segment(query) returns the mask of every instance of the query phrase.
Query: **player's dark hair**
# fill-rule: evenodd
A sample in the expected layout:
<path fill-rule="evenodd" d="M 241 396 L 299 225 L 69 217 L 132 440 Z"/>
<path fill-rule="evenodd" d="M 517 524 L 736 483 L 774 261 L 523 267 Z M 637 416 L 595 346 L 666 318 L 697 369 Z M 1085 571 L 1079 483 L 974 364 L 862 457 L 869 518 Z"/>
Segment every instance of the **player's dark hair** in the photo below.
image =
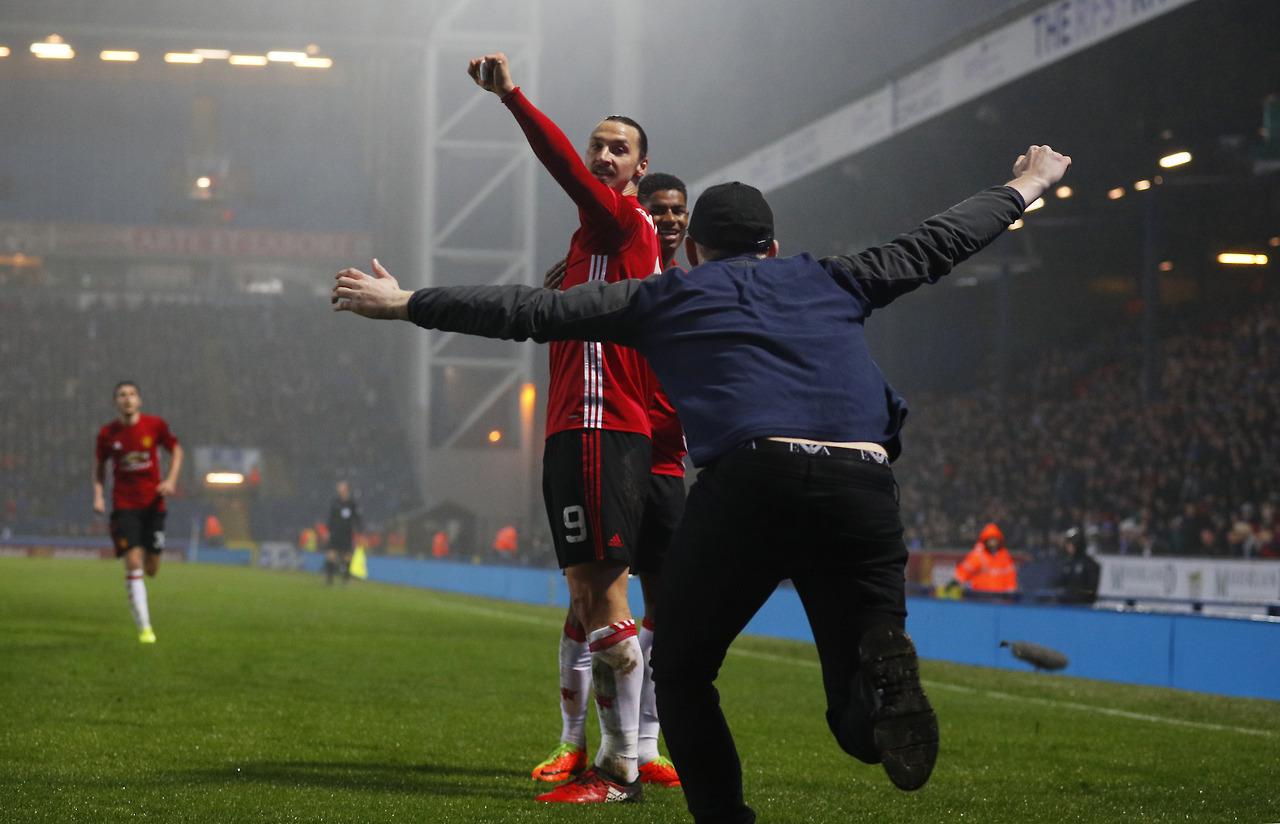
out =
<path fill-rule="evenodd" d="M 131 380 L 122 380 L 116 384 L 112 392 L 112 396 L 114 399 L 115 394 L 118 393 L 119 389 L 125 386 L 131 386 L 140 392 L 140 388 L 136 382 Z"/>
<path fill-rule="evenodd" d="M 639 123 L 629 117 L 621 115 L 611 115 L 605 118 L 605 122 L 618 122 L 635 128 L 639 137 L 640 161 L 646 159 L 648 155 L 648 141 L 646 133 Z"/>
<path fill-rule="evenodd" d="M 679 191 L 687 199 L 687 189 L 685 183 L 677 177 L 668 173 L 656 172 L 647 174 L 641 179 L 638 189 L 638 199 L 643 203 L 656 192 L 671 190 Z"/>

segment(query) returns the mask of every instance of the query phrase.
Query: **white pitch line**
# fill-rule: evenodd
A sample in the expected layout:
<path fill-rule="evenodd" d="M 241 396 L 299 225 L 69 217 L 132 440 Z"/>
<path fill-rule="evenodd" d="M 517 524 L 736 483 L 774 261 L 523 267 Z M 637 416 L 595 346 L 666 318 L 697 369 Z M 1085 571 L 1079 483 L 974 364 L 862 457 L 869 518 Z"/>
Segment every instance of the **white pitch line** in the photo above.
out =
<path fill-rule="evenodd" d="M 987 697 L 1041 705 L 1048 707 L 1090 712 L 1135 720 L 1208 730 L 1273 737 L 1277 734 L 1272 731 L 1227 726 L 1132 712 L 1071 702 L 1018 695 L 986 690 L 922 679 L 922 683 L 931 689 L 939 689 L 980 695 Z M 744 657 L 809 668 L 820 668 L 820 663 L 770 654 L 731 649 L 729 653 Z"/>
<path fill-rule="evenodd" d="M 732 648 L 728 652 L 734 655 L 777 663 L 788 664 L 801 667 L 820 669 L 820 662 L 795 659 L 771 654 L 754 652 Z"/>
<path fill-rule="evenodd" d="M 440 599 L 435 603 L 449 610 L 462 612 L 509 621 L 514 621 L 556 628 L 563 627 L 564 623 L 563 619 L 557 620 L 505 611 L 497 609 L 453 602 Z M 447 593 L 451 594 L 460 594 L 465 595 L 465 593 Z"/>
<path fill-rule="evenodd" d="M 932 689 L 941 689 L 1039 705 L 1095 713 L 1134 720 L 1207 730 L 1268 737 L 1275 737 L 1276 733 L 1272 731 L 1227 726 L 1132 712 L 1071 702 L 982 690 L 964 686 L 922 679 L 922 683 Z M 508 612 L 497 609 L 454 603 L 449 603 L 449 608 L 484 616 L 550 627 L 562 626 L 560 621 Z M 731 648 L 729 654 L 769 662 L 820 670 L 820 662 Z"/>
<path fill-rule="evenodd" d="M 1273 737 L 1277 734 L 1272 731 L 1228 726 L 1159 716 L 1058 700 L 1016 695 L 994 691 L 984 690 L 932 681 L 921 681 L 929 687 L 981 695 L 981 696 L 1006 700 L 1013 700 L 1055 708 L 1063 708 L 1091 712 L 1134 720 L 1188 727 L 1205 730 L 1231 732 L 1241 734 Z"/>

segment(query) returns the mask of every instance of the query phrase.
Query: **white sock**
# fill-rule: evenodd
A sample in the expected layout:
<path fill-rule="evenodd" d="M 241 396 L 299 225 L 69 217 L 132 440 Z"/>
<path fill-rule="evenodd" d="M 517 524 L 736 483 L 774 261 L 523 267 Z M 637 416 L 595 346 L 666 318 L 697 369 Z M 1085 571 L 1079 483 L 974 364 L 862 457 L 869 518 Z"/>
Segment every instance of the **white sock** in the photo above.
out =
<path fill-rule="evenodd" d="M 638 779 L 637 750 L 640 693 L 643 680 L 643 658 L 636 635 L 635 621 L 628 619 L 591 632 L 588 637 L 592 654 L 592 680 L 601 729 L 601 745 L 595 760 L 595 766 L 627 783 Z"/>
<path fill-rule="evenodd" d="M 591 653 L 584 632 L 566 622 L 559 644 L 559 670 L 562 724 L 561 741 L 586 748 L 585 729 L 591 685 Z"/>
<path fill-rule="evenodd" d="M 644 673 L 639 707 L 638 750 L 638 764 L 644 764 L 659 757 L 658 740 L 660 730 L 650 661 L 653 639 L 653 624 L 646 617 L 642 622 L 637 638 L 642 652 L 644 664 Z"/>
<path fill-rule="evenodd" d="M 149 611 L 146 588 L 141 570 L 127 571 L 126 581 L 127 585 L 127 592 L 133 617 L 138 630 L 141 631 L 150 627 Z"/>

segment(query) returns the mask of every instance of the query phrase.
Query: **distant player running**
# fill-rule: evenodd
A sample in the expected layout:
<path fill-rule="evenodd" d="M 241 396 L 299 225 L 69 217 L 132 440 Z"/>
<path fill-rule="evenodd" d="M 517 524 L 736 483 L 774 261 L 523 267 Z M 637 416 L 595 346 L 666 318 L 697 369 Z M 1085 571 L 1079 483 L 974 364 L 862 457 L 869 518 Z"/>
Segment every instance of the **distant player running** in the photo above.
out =
<path fill-rule="evenodd" d="M 174 492 L 183 460 L 182 447 L 162 417 L 140 414 L 141 400 L 137 385 L 131 381 L 121 381 L 114 389 L 114 401 L 117 412 L 116 420 L 102 427 L 97 435 L 93 509 L 98 513 L 106 512 L 104 488 L 107 461 L 112 463 L 112 509 L 110 517 L 110 533 L 116 556 L 125 559 L 127 591 L 131 609 L 142 643 L 154 643 L 156 638 L 151 625 L 143 570 L 150 576 L 156 576 L 164 546 L 165 498 Z M 160 447 L 172 453 L 168 472 L 162 481 L 160 469 Z"/>

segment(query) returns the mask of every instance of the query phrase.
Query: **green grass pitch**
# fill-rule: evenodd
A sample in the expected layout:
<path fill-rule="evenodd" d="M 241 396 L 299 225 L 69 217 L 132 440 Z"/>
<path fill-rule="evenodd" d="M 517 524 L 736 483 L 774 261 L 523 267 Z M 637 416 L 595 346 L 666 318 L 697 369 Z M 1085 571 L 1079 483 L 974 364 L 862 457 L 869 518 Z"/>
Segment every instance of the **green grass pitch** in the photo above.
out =
<path fill-rule="evenodd" d="M 0 822 L 689 822 L 680 789 L 647 788 L 643 804 L 586 807 L 537 804 L 529 770 L 557 742 L 556 641 L 564 616 L 560 610 L 363 582 L 325 589 L 317 575 L 170 563 L 147 585 L 158 644 L 139 645 L 129 617 L 121 563 L 0 557 Z M 893 789 L 881 770 L 844 757 L 827 732 L 819 673 L 812 645 L 744 636 L 730 652 L 718 686 L 743 759 L 747 798 L 764 822 L 911 822 L 1280 822 L 1280 702 L 1241 699 L 925 661 L 921 666 L 940 721 L 943 742 L 937 768 L 928 786 L 910 795 Z"/>

